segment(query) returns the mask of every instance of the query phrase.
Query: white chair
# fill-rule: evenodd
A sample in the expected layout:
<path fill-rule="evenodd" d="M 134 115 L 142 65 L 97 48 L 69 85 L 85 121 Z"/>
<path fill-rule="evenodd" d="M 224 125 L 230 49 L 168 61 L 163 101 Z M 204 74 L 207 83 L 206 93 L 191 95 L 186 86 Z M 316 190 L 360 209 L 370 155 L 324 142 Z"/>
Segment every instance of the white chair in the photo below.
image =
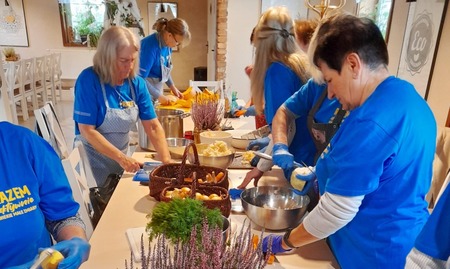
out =
<path fill-rule="evenodd" d="M 38 107 L 33 109 L 38 109 L 41 105 L 43 106 L 47 103 L 48 99 L 47 92 L 45 86 L 45 74 L 44 76 L 45 68 L 45 56 L 41 56 L 39 57 L 35 57 L 34 60 L 34 77 L 33 75 L 34 80 L 33 82 L 34 88 L 34 92 L 36 99 L 36 100 Z"/>
<path fill-rule="evenodd" d="M 4 63 L 3 68 L 6 75 L 6 80 L 8 97 L 10 109 L 12 113 L 12 122 L 18 125 L 18 115 L 21 115 L 24 121 L 29 120 L 28 111 L 26 99 L 24 95 L 24 91 L 22 81 L 22 66 L 21 61 L 17 61 L 13 62 Z M 20 111 L 17 110 L 17 104 L 19 105 Z"/>
<path fill-rule="evenodd" d="M 34 110 L 34 114 L 36 119 L 36 133 L 42 137 L 51 144 L 62 160 L 69 156 L 69 152 L 67 144 L 59 121 L 55 111 L 52 103 L 49 102 L 42 107 L 42 108 Z"/>
<path fill-rule="evenodd" d="M 93 217 L 94 212 L 91 201 L 89 195 L 89 187 L 87 183 L 86 176 L 85 167 L 80 155 L 79 149 L 75 147 L 67 158 L 62 160 L 63 167 L 71 187 L 74 199 L 80 205 L 79 212 L 80 215 L 86 225 L 86 235 L 89 240 L 93 232 L 94 228 L 91 218 Z"/>
<path fill-rule="evenodd" d="M 53 60 L 51 55 L 45 55 L 44 73 L 45 83 L 45 90 L 47 93 L 48 99 L 52 101 L 55 105 L 57 104 L 56 91 L 54 86 L 53 85 L 52 72 Z"/>
<path fill-rule="evenodd" d="M 4 116 L 5 114 L 7 120 L 11 122 L 14 122 L 13 113 L 11 109 L 8 91 L 9 83 L 8 85 L 7 77 L 6 73 L 8 69 L 6 64 L 2 64 L 0 67 L 0 96 L 1 102 L 0 109 L 0 113 L 4 113 Z M 17 120 L 17 115 L 16 118 Z"/>
<path fill-rule="evenodd" d="M 59 100 L 62 100 L 62 84 L 61 77 L 62 73 L 61 66 L 61 53 L 53 53 L 51 54 L 52 60 L 52 70 L 51 68 L 52 76 L 52 86 L 56 95 L 55 98 L 59 97 Z"/>
<path fill-rule="evenodd" d="M 189 82 L 189 86 L 193 88 L 196 92 L 201 92 L 203 88 L 209 88 L 207 89 L 216 93 L 219 92 L 221 97 L 223 98 L 223 82 L 222 80 L 216 81 L 194 81 L 190 80 Z"/>
<path fill-rule="evenodd" d="M 22 68 L 21 66 L 22 78 L 22 85 L 24 98 L 28 106 L 28 101 L 29 99 L 31 103 L 33 108 L 31 109 L 38 109 L 37 101 L 34 92 L 34 84 L 33 86 L 34 78 L 34 60 L 35 59 L 31 58 L 29 59 L 25 59 L 21 60 Z"/>

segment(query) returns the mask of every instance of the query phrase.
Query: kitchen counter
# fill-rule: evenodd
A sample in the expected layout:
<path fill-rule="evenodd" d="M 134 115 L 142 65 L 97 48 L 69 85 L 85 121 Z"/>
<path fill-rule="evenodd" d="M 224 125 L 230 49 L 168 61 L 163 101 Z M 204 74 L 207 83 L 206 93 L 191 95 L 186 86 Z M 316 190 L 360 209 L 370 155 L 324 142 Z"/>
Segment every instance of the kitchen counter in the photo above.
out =
<path fill-rule="evenodd" d="M 146 215 L 150 213 L 158 201 L 149 196 L 149 188 L 132 180 L 133 174 L 124 173 L 111 199 L 90 240 L 91 248 L 89 260 L 83 264 L 80 268 L 91 269 L 116 268 L 120 269 L 125 268 L 125 260 L 130 261 L 131 251 L 126 235 L 126 229 L 144 227 L 147 222 Z M 339 268 L 335 259 L 324 239 L 312 244 L 298 249 L 287 254 L 276 255 L 277 261 L 274 265 L 267 266 L 266 268 Z M 259 185 L 285 185 L 286 181 L 277 179 L 284 176 L 279 168 L 275 167 L 272 171 L 266 172 L 261 179 Z M 238 169 L 229 169 L 230 188 L 235 188 L 250 170 Z M 234 128 L 247 129 L 254 129 L 254 121 L 252 116 L 244 120 L 235 119 L 231 120 Z M 149 152 L 136 151 L 132 156 L 140 161 L 151 161 Z M 231 223 L 242 224 L 246 217 L 244 213 L 230 215 Z M 260 235 L 260 227 L 252 225 L 255 234 Z M 189 127 L 192 123 L 188 120 L 185 125 L 185 130 L 190 130 Z M 266 231 L 266 235 L 270 232 Z"/>

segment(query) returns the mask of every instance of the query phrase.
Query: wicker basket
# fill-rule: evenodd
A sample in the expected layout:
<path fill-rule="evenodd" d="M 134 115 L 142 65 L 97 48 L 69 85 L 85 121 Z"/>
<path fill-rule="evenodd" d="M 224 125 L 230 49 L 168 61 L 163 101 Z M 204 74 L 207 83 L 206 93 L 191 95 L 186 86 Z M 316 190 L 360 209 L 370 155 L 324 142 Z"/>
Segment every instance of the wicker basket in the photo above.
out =
<path fill-rule="evenodd" d="M 202 200 L 203 203 L 207 208 L 212 209 L 218 208 L 221 212 L 224 217 L 229 217 L 231 210 L 231 202 L 228 190 L 222 187 L 216 186 L 201 186 L 204 184 L 199 184 L 197 180 L 196 173 L 194 173 L 192 185 L 172 185 L 163 189 L 160 193 L 160 201 L 165 202 L 169 202 L 173 199 L 165 196 L 166 191 L 172 191 L 176 188 L 189 187 L 191 190 L 191 194 L 190 198 L 195 199 L 195 193 L 198 192 L 204 195 L 208 196 L 212 194 L 216 194 L 223 198 L 220 200 Z M 173 183 L 177 183 L 174 180 Z"/>
<path fill-rule="evenodd" d="M 216 175 L 223 171 L 224 177 L 216 183 L 201 183 L 199 187 L 208 186 L 216 186 L 221 187 L 227 190 L 229 186 L 228 173 L 226 169 L 208 166 L 201 166 L 199 162 L 197 149 L 194 143 L 191 143 L 186 146 L 181 163 L 174 163 L 161 165 L 153 170 L 150 175 L 149 190 L 150 188 L 150 195 L 159 201 L 160 199 L 160 194 L 163 189 L 172 185 L 188 185 L 191 183 L 183 181 L 185 178 L 192 177 L 193 173 L 196 172 L 198 178 L 206 178 L 206 174 L 214 172 Z M 190 147 L 192 147 L 194 152 L 194 164 L 186 164 L 187 154 Z"/>

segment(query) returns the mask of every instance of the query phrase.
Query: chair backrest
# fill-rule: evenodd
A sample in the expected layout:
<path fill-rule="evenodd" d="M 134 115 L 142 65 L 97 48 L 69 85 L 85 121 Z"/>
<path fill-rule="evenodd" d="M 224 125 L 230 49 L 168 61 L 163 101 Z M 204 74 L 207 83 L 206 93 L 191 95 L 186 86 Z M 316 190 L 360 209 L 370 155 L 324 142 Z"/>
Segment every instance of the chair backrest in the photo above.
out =
<path fill-rule="evenodd" d="M 3 112 L 6 117 L 7 121 L 14 122 L 14 118 L 11 110 L 9 97 L 8 92 L 9 83 L 8 82 L 6 72 L 8 72 L 8 64 L 4 63 L 0 65 L 0 96 L 2 103 L 1 108 L 0 106 L 0 111 Z"/>
<path fill-rule="evenodd" d="M 42 137 L 51 144 L 62 160 L 63 159 L 69 156 L 68 152 L 68 147 L 59 121 L 53 106 L 52 102 L 47 102 L 42 108 L 34 110 L 34 114 L 36 119 L 36 133 Z"/>
<path fill-rule="evenodd" d="M 89 162 L 86 151 L 81 141 L 77 141 L 74 143 L 74 147 L 78 148 L 81 159 L 82 160 L 84 165 L 87 183 L 87 184 L 89 187 L 90 188 L 97 187 L 97 183 L 95 179 L 93 174 L 92 169 Z"/>
<path fill-rule="evenodd" d="M 34 75 L 35 87 L 39 88 L 44 87 L 44 83 L 45 79 L 44 80 L 45 64 L 45 56 L 41 56 L 39 57 L 35 57 L 34 60 Z"/>
<path fill-rule="evenodd" d="M 62 162 L 64 169 L 72 190 L 73 196 L 76 202 L 80 204 L 79 212 L 82 218 L 86 225 L 86 234 L 88 239 L 90 238 L 93 232 L 94 228 L 91 218 L 93 217 L 94 212 L 91 201 L 89 195 L 89 189 L 86 178 L 85 169 L 78 148 L 74 148 L 68 157 L 68 158 L 62 160 Z"/>
<path fill-rule="evenodd" d="M 24 89 L 24 91 L 30 91 L 34 89 L 33 83 L 34 77 L 34 60 L 35 59 L 31 58 L 29 59 L 25 59 L 21 60 L 22 68 L 21 66 L 22 78 L 22 82 Z"/>
<path fill-rule="evenodd" d="M 53 79 L 56 80 L 60 80 L 61 78 L 62 71 L 61 68 L 61 53 L 53 53 L 51 54 L 52 58 L 52 71 Z"/>
<path fill-rule="evenodd" d="M 223 82 L 222 80 L 216 81 L 194 81 L 190 80 L 189 82 L 189 86 L 193 88 L 196 92 L 201 92 L 203 88 L 209 88 L 207 89 L 216 93 L 219 92 L 221 97 L 223 98 Z"/>

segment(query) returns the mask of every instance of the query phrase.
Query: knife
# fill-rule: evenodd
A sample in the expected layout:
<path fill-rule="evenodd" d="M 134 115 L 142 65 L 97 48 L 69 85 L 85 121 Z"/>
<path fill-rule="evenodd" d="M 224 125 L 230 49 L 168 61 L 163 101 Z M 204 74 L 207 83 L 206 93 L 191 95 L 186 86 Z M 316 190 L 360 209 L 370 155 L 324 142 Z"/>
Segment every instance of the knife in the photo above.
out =
<path fill-rule="evenodd" d="M 267 160 L 272 160 L 272 156 L 265 153 L 264 153 L 257 151 L 252 152 L 255 154 L 255 155 Z M 306 166 L 295 161 L 293 162 L 294 166 L 299 167 L 309 167 L 307 166 Z"/>
<path fill-rule="evenodd" d="M 269 135 L 270 133 L 270 127 L 267 125 L 264 126 L 259 128 L 255 130 L 245 134 L 241 135 L 241 138 L 244 139 L 256 139 L 265 137 Z"/>

